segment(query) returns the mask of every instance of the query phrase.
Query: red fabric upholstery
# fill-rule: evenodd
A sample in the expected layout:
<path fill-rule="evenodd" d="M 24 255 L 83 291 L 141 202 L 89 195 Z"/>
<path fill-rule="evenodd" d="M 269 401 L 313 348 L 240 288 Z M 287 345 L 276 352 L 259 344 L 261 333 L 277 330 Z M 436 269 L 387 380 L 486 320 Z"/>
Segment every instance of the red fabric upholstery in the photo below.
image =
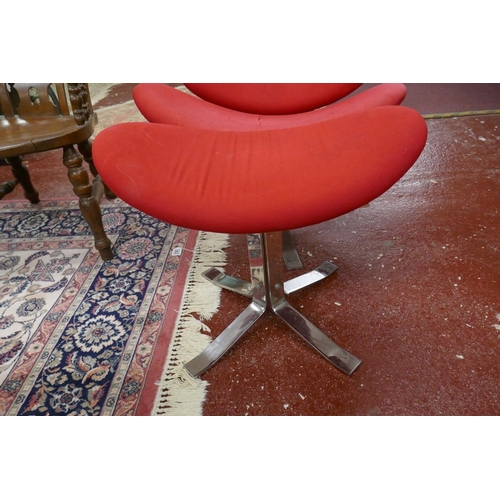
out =
<path fill-rule="evenodd" d="M 186 87 L 203 100 L 231 109 L 248 113 L 270 115 L 300 113 L 313 110 L 341 99 L 358 88 L 362 84 L 344 83 L 287 83 L 283 84 L 255 83 L 248 84 L 242 83 L 185 83 Z"/>
<path fill-rule="evenodd" d="M 259 115 L 240 112 L 222 107 L 192 96 L 163 84 L 138 84 L 133 91 L 133 95 L 136 105 L 147 120 L 154 123 L 161 123 L 206 129 L 234 131 L 267 130 L 300 126 L 327 120 L 337 116 L 373 107 L 391 105 L 399 105 L 406 96 L 406 87 L 402 84 L 382 84 L 343 100 L 322 108 L 300 114 L 282 115 Z"/>
<path fill-rule="evenodd" d="M 405 107 L 391 106 L 363 110 L 314 124 L 286 129 L 234 132 L 224 132 L 153 123 L 126 123 L 109 127 L 99 134 L 93 143 L 93 155 L 96 166 L 104 181 L 123 200 L 142 211 L 164 221 L 187 228 L 226 233 L 241 233 L 281 231 L 319 223 L 351 211 L 375 199 L 393 185 L 415 162 L 425 145 L 427 134 L 426 123 L 418 113 Z"/>

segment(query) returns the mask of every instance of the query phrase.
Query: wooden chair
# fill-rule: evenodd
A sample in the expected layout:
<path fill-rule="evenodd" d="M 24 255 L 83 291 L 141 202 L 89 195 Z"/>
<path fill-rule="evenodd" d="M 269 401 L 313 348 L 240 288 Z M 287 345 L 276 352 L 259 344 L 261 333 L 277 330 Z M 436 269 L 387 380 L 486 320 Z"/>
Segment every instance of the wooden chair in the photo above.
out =
<path fill-rule="evenodd" d="M 102 182 L 92 161 L 92 136 L 97 119 L 92 106 L 88 85 L 84 83 L 53 84 L 43 83 L 22 83 L 10 84 L 2 83 L 0 87 L 0 158 L 4 158 L 11 167 L 15 179 L 0 184 L 0 200 L 20 183 L 23 188 L 25 196 L 31 203 L 39 203 L 39 195 L 32 184 L 28 170 L 21 160 L 24 155 L 63 148 L 63 164 L 68 168 L 68 177 L 79 200 L 80 209 L 91 230 L 95 240 L 95 246 L 104 260 L 112 260 L 111 242 L 104 231 L 99 203 L 104 193 L 110 199 L 116 197 Z M 87 162 L 94 177 L 93 184 L 90 183 L 88 173 L 83 164 L 83 159 Z"/>

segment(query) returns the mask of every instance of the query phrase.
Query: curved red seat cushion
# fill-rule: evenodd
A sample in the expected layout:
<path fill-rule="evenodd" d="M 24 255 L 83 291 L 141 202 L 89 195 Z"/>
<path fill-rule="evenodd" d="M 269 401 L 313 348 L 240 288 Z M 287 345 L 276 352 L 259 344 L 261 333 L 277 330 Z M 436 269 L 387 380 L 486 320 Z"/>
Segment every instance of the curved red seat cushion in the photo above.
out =
<path fill-rule="evenodd" d="M 155 123 L 161 123 L 214 130 L 243 131 L 288 128 L 328 120 L 334 117 L 377 106 L 398 105 L 402 102 L 406 95 L 406 87 L 402 84 L 382 84 L 343 100 L 322 108 L 298 114 L 282 115 L 262 115 L 239 112 L 212 103 L 190 95 L 164 84 L 154 84 L 146 83 L 135 86 L 133 90 L 134 100 L 139 110 L 148 121 Z"/>
<path fill-rule="evenodd" d="M 425 146 L 427 127 L 421 115 L 407 107 L 391 106 L 373 108 L 305 126 L 276 130 L 229 132 L 197 129 L 154 123 L 125 123 L 106 128 L 94 139 L 93 152 L 95 164 L 105 183 L 125 202 L 154 217 L 182 227 L 220 233 L 247 233 L 289 230 L 322 222 L 349 212 L 375 199 L 393 185 L 414 163 Z"/>
<path fill-rule="evenodd" d="M 280 83 L 186 83 L 185 86 L 198 97 L 223 107 L 248 113 L 273 115 L 299 113 L 313 110 L 341 99 L 362 85 L 358 83 Z"/>

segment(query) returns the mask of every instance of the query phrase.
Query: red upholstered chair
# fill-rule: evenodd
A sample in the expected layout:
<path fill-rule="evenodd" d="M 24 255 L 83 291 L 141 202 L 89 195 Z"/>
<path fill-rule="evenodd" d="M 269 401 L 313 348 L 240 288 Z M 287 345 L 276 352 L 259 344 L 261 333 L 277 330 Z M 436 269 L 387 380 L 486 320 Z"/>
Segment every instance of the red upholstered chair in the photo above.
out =
<path fill-rule="evenodd" d="M 118 196 L 133 206 L 157 218 L 183 227 L 213 232 L 247 234 L 251 282 L 225 275 L 213 268 L 205 274 L 213 283 L 251 298 L 251 304 L 202 353 L 184 366 L 193 376 L 201 375 L 218 361 L 267 309 L 276 314 L 333 365 L 349 375 L 356 369 L 360 360 L 340 347 L 288 303 L 287 295 L 329 276 L 338 268 L 328 261 L 309 273 L 288 281 L 283 280 L 282 250 L 283 236 L 290 230 L 326 221 L 354 210 L 378 197 L 398 181 L 415 162 L 425 146 L 427 135 L 426 123 L 417 112 L 399 105 L 406 93 L 403 85 L 381 85 L 347 98 L 360 84 L 186 84 L 195 97 L 164 85 L 142 84 L 135 87 L 134 100 L 148 122 L 115 125 L 101 132 L 94 141 L 94 161 L 101 177 Z"/>

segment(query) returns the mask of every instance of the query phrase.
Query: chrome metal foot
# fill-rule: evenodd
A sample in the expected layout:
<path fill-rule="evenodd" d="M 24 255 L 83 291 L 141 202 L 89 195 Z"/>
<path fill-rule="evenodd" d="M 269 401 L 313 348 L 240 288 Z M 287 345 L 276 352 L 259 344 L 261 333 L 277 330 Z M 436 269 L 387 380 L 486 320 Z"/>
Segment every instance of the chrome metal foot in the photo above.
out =
<path fill-rule="evenodd" d="M 282 301 L 280 304 L 273 308 L 274 312 L 309 344 L 334 366 L 346 374 L 351 375 L 360 364 L 360 360 L 340 347 L 313 324 L 308 319 L 295 309 L 286 301 Z"/>
<path fill-rule="evenodd" d="M 338 266 L 326 261 L 315 269 L 309 272 L 287 281 L 284 284 L 284 290 L 285 294 L 290 294 L 320 281 L 328 277 L 336 271 L 338 270 Z"/>
<path fill-rule="evenodd" d="M 184 365 L 187 371 L 194 377 L 199 376 L 208 370 L 240 339 L 265 311 L 266 307 L 253 302 L 216 338 L 215 338 L 207 348 L 200 354 Z"/>
<path fill-rule="evenodd" d="M 252 287 L 250 283 L 235 277 L 229 276 L 215 268 L 211 268 L 201 274 L 202 276 L 213 284 L 219 287 L 239 294 L 252 299 L 253 294 Z"/>
<path fill-rule="evenodd" d="M 286 268 L 289 270 L 302 269 L 303 265 L 299 256 L 295 245 L 292 238 L 290 231 L 282 231 L 283 245 L 282 253 L 283 257 L 283 260 Z"/>

